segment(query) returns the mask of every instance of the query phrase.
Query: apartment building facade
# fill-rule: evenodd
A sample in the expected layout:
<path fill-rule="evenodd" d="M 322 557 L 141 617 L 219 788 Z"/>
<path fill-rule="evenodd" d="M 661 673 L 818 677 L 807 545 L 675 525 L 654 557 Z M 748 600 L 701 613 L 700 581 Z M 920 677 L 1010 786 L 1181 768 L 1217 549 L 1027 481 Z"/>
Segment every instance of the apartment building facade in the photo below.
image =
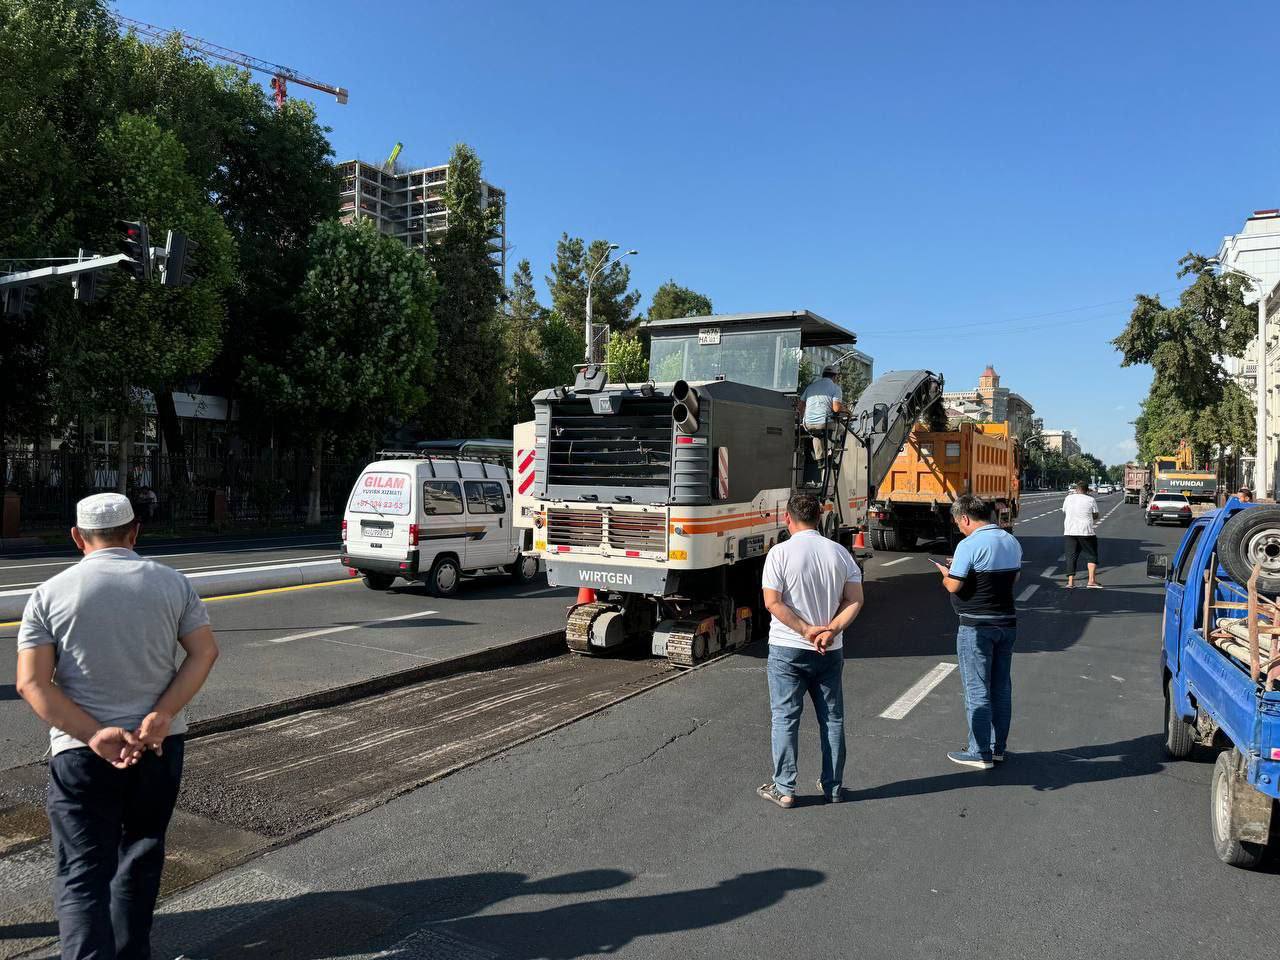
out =
<path fill-rule="evenodd" d="M 1061 453 L 1068 458 L 1082 454 L 1082 449 L 1080 443 L 1074 436 L 1071 430 L 1063 429 L 1042 430 L 1044 449 Z"/>
<path fill-rule="evenodd" d="M 1239 270 L 1258 279 L 1263 293 L 1272 291 L 1280 281 L 1280 209 L 1255 210 L 1238 234 L 1224 236 L 1216 255 L 1224 270 Z M 1274 487 L 1280 460 L 1280 312 L 1272 308 L 1267 319 L 1265 358 L 1268 386 L 1267 409 L 1267 450 L 1263 453 L 1269 464 L 1269 486 Z M 1243 357 L 1226 359 L 1227 370 L 1257 404 L 1257 371 L 1261 356 L 1256 337 L 1246 349 Z M 1255 459 L 1243 456 L 1241 481 L 1256 486 Z M 1260 292 L 1256 289 L 1246 296 L 1247 302 L 1256 303 Z"/>
<path fill-rule="evenodd" d="M 448 164 L 411 169 L 396 168 L 389 172 L 381 165 L 350 159 L 337 165 L 340 187 L 340 218 L 347 223 L 360 219 L 370 219 L 380 232 L 397 238 L 411 249 L 421 251 L 447 229 L 449 215 L 444 198 L 448 174 Z M 486 182 L 481 183 L 481 204 L 486 208 L 496 204 L 502 215 L 490 242 L 491 261 L 506 282 L 506 196 L 504 191 Z"/>

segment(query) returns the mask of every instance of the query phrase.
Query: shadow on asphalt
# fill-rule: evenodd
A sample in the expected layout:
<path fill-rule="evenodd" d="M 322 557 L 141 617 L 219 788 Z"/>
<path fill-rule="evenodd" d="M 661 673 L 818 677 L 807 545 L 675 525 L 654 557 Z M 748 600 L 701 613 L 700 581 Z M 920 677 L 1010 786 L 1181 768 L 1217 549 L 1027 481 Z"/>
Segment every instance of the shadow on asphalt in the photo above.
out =
<path fill-rule="evenodd" d="M 12 684 L 0 684 L 0 702 L 7 701 L 15 701 L 21 699 L 16 689 L 16 685 Z"/>
<path fill-rule="evenodd" d="M 890 783 L 861 790 L 849 790 L 849 799 L 853 801 L 885 800 L 947 792 L 951 790 L 981 787 L 1029 786 L 1038 791 L 1054 791 L 1077 785 L 1152 775 L 1164 770 L 1167 764 L 1161 733 L 1103 744 L 1089 744 L 1065 750 L 1009 753 L 1008 759 L 989 771 L 963 771 Z"/>
<path fill-rule="evenodd" d="M 822 872 L 804 869 L 776 868 L 738 875 L 709 887 L 643 896 L 591 898 L 543 909 L 474 916 L 507 899 L 535 895 L 582 896 L 616 888 L 635 878 L 625 871 L 600 869 L 577 872 L 535 882 L 519 872 L 488 872 L 339 891 L 309 892 L 284 901 L 264 914 L 261 902 L 176 913 L 158 920 L 155 940 L 165 940 L 180 932 L 199 937 L 198 930 L 232 929 L 229 933 L 195 948 L 200 957 L 216 960 L 247 957 L 307 960 L 362 955 L 391 948 L 420 928 L 427 946 L 457 948 L 457 956 L 530 960 L 547 957 L 562 960 L 613 952 L 637 939 L 717 926 L 774 905 L 792 891 L 813 887 L 827 879 Z M 6 927 L 6 937 L 36 937 L 57 935 L 50 922 Z"/>

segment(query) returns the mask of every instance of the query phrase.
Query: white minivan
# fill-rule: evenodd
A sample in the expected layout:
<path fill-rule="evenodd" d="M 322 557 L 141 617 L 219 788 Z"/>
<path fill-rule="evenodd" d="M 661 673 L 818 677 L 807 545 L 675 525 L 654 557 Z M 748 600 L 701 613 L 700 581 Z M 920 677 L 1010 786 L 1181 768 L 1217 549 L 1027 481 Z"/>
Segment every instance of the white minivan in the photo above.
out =
<path fill-rule="evenodd" d="M 369 589 L 388 590 L 397 577 L 422 582 L 438 597 L 456 594 L 463 574 L 506 570 L 517 582 L 526 583 L 538 574 L 538 558 L 523 553 L 530 532 L 512 525 L 510 470 L 504 463 L 489 458 L 440 456 L 430 452 L 383 453 L 363 470 L 352 490 L 342 522 L 342 563 L 360 573 Z"/>

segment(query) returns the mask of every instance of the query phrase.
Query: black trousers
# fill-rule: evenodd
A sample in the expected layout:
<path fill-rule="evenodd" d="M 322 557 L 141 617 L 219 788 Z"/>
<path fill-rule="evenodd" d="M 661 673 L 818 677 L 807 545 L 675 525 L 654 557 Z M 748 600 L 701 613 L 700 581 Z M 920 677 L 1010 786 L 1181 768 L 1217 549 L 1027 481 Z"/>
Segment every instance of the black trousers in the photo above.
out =
<path fill-rule="evenodd" d="M 1065 540 L 1065 559 L 1067 575 L 1074 576 L 1078 561 L 1083 561 L 1084 564 L 1093 563 L 1098 564 L 1098 542 L 1096 536 L 1078 536 L 1066 535 Z"/>
<path fill-rule="evenodd" d="M 134 767 L 119 771 L 86 747 L 63 752 L 51 758 L 47 807 L 57 870 L 54 892 L 63 960 L 149 960 L 152 919 L 164 862 L 165 835 L 177 798 L 183 764 L 184 742 L 180 735 L 165 739 L 162 756 L 148 750 Z"/>

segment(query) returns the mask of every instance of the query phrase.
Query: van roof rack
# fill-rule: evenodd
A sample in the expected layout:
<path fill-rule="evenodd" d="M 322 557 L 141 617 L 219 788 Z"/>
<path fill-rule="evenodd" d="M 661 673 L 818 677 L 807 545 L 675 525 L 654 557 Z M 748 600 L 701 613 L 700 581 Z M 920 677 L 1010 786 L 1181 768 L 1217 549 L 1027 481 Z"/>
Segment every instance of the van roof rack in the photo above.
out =
<path fill-rule="evenodd" d="M 511 475 L 510 467 L 506 461 L 497 457 L 462 454 L 451 454 L 446 451 L 430 450 L 414 451 L 392 450 L 379 450 L 374 456 L 379 460 L 416 460 L 427 461 L 429 465 L 435 462 L 452 462 L 459 465 L 459 474 L 461 474 L 460 464 L 464 462 L 496 465 L 501 468 L 508 479 Z M 431 470 L 435 476 L 434 465 Z"/>

